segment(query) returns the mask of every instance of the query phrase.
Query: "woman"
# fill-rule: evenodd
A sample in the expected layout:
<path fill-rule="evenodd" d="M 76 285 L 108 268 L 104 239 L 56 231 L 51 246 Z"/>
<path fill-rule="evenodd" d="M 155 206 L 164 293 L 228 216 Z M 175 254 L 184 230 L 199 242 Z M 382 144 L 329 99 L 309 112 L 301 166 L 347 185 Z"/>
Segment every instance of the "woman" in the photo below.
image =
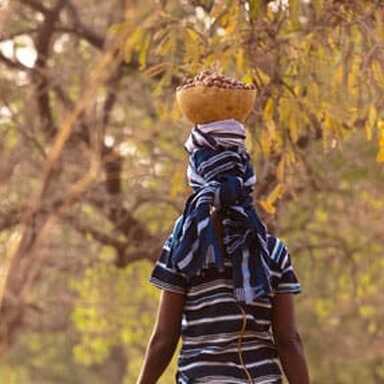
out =
<path fill-rule="evenodd" d="M 183 213 L 177 220 L 150 277 L 151 283 L 162 289 L 157 318 L 137 384 L 155 384 L 168 365 L 175 351 L 180 335 L 183 342 L 179 357 L 176 383 L 194 383 L 227 384 L 234 383 L 281 384 L 284 372 L 290 384 L 309 384 L 309 376 L 301 339 L 296 326 L 293 295 L 302 292 L 286 246 L 281 240 L 266 231 L 253 206 L 251 194 L 256 180 L 247 151 L 244 145 L 245 131 L 241 123 L 232 119 L 194 126 L 184 146 L 189 153 L 188 180 L 194 191 L 188 199 Z"/>

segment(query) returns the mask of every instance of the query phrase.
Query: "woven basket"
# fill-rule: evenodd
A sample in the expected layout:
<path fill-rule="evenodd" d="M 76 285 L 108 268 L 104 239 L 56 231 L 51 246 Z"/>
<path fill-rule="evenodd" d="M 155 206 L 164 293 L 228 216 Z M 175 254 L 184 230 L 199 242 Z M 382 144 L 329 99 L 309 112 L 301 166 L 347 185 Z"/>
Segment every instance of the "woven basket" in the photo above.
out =
<path fill-rule="evenodd" d="M 176 97 L 179 107 L 183 113 L 191 122 L 200 124 L 205 123 L 233 118 L 241 122 L 245 121 L 251 112 L 256 96 L 256 90 L 240 89 L 234 89 L 200 86 L 190 87 L 192 88 L 181 89 L 176 92 Z"/>

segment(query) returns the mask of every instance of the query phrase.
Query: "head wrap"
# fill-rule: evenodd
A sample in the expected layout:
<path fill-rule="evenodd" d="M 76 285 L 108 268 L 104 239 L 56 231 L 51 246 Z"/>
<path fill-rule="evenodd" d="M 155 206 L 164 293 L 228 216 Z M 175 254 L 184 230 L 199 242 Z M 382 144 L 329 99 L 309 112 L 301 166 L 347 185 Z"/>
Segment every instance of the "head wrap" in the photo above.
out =
<path fill-rule="evenodd" d="M 206 124 L 198 124 L 193 127 L 184 145 L 189 155 L 187 174 L 188 183 L 194 191 L 186 201 L 183 214 L 177 219 L 173 228 L 170 258 L 173 266 L 179 271 L 190 277 L 213 265 L 217 267 L 220 271 L 224 271 L 224 258 L 213 225 L 210 214 L 212 206 L 221 211 L 224 247 L 232 262 L 232 271 L 235 296 L 237 300 L 249 303 L 260 297 L 271 294 L 271 280 L 270 259 L 267 244 L 267 230 L 253 207 L 251 195 L 256 179 L 244 142 L 246 137 L 244 126 L 236 120 L 230 119 Z"/>

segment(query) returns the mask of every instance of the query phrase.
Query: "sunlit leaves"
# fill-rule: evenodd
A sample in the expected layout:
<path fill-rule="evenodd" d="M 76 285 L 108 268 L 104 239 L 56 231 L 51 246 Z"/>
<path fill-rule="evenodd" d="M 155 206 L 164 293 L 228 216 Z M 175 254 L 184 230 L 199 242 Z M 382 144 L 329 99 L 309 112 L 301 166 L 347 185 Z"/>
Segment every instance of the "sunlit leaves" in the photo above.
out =
<path fill-rule="evenodd" d="M 153 314 L 156 306 L 157 290 L 148 283 L 146 278 L 151 269 L 151 264 L 147 262 L 141 262 L 130 266 L 125 269 L 118 269 L 111 264 L 101 263 L 94 267 L 87 270 L 81 280 L 73 281 L 71 286 L 78 294 L 79 298 L 72 315 L 72 319 L 76 328 L 81 336 L 81 341 L 74 349 L 74 356 L 76 360 L 86 365 L 103 362 L 109 354 L 111 347 L 121 344 L 128 346 L 127 353 L 137 358 L 137 352 L 141 350 L 143 340 L 147 339 L 153 322 Z"/>
<path fill-rule="evenodd" d="M 295 29 L 299 28 L 301 27 L 300 20 L 300 5 L 301 1 L 299 0 L 289 0 L 289 12 L 290 20 L 292 24 L 292 28 Z"/>
<path fill-rule="evenodd" d="M 313 304 L 315 313 L 316 313 L 319 318 L 322 319 L 327 318 L 331 313 L 334 308 L 333 309 L 333 304 L 331 300 L 329 299 L 315 299 Z"/>
<path fill-rule="evenodd" d="M 264 5 L 262 0 L 250 0 L 248 1 L 249 7 L 249 12 L 250 16 L 253 21 L 257 19 L 261 15 Z"/>
<path fill-rule="evenodd" d="M 256 69 L 259 77 L 268 72 L 269 78 L 258 78 L 266 86 L 271 87 L 276 97 L 272 99 L 276 104 L 274 118 L 264 118 L 266 132 L 262 132 L 260 140 L 267 155 L 277 151 L 271 143 L 280 141 L 280 151 L 285 151 L 287 137 L 294 144 L 311 129 L 314 119 L 319 120 L 325 150 L 346 139 L 346 131 L 353 131 L 359 118 L 368 110 L 365 128 L 368 141 L 373 137 L 375 128 L 373 112 L 377 110 L 376 102 L 383 83 L 383 67 L 377 58 L 378 52 L 374 39 L 367 40 L 363 22 L 355 22 L 358 18 L 362 20 L 375 10 L 375 5 L 364 7 L 350 4 L 336 8 L 321 1 L 303 2 L 296 0 L 276 2 L 275 17 L 264 19 L 265 4 L 261 1 L 254 0 L 244 3 L 232 2 L 212 4 L 208 12 L 205 6 L 196 7 L 194 15 L 188 14 L 185 9 L 170 8 L 169 12 L 159 13 L 156 18 L 149 15 L 144 23 L 145 28 L 137 28 L 126 43 L 127 61 L 131 58 L 132 52 L 137 51 L 141 69 L 150 64 L 148 75 L 163 74 L 154 89 L 154 96 L 159 97 L 170 84 L 173 76 L 195 73 L 205 66 L 218 62 L 222 70 L 243 76 L 252 73 L 253 81 Z M 383 33 L 383 23 L 376 12 L 371 35 Z M 287 90 L 283 83 L 297 95 L 287 95 Z M 311 119 L 306 118 L 310 112 Z M 279 30 L 275 29 L 279 22 Z"/>
<path fill-rule="evenodd" d="M 369 108 L 365 126 L 366 136 L 367 140 L 371 140 L 372 138 L 373 133 L 372 132 L 376 124 L 377 120 L 377 111 L 374 105 L 371 105 Z"/>
<path fill-rule="evenodd" d="M 383 67 L 376 58 L 378 48 L 366 46 L 375 42 L 366 40 L 363 24 L 353 22 L 358 15 L 353 13 L 354 8 L 348 6 L 338 9 L 328 8 L 321 0 L 308 3 L 292 0 L 273 12 L 276 17 L 264 19 L 265 3 L 260 1 L 248 1 L 245 5 L 232 2 L 214 4 L 209 13 L 199 6 L 194 15 L 184 13 L 161 13 L 156 21 L 147 22 L 147 28 L 138 30 L 132 34 L 130 46 L 137 47 L 141 67 L 148 65 L 148 76 L 161 76 L 154 88 L 154 98 L 160 98 L 171 84 L 174 76 L 190 75 L 209 65 L 216 64 L 224 71 L 249 81 L 255 81 L 262 87 L 271 88 L 273 96 L 259 105 L 264 109 L 255 112 L 263 115 L 263 126 L 257 139 L 265 156 L 288 151 L 297 151 L 296 145 L 302 137 L 306 139 L 316 130 L 315 136 L 322 139 L 324 151 L 338 147 L 359 126 L 359 119 L 364 118 L 366 135 L 368 140 L 374 137 L 376 128 L 377 99 L 383 84 Z M 293 161 L 280 161 L 278 173 L 281 179 L 284 171 Z M 384 29 L 379 17 L 371 28 L 377 28 L 379 33 Z M 322 20 L 328 13 L 332 14 L 325 24 Z M 147 43 L 152 32 L 152 49 Z M 169 108 L 161 117 L 168 118 Z M 365 9 L 367 16 L 374 7 Z M 182 118 L 176 113 L 172 113 L 175 119 Z M 273 32 L 276 27 L 275 23 L 280 23 L 277 32 Z M 156 24 L 161 24 L 162 28 L 157 29 Z M 337 27 L 332 26 L 338 20 Z M 256 34 L 251 28 L 257 28 Z"/>
<path fill-rule="evenodd" d="M 124 149 L 122 202 L 156 239 L 167 231 L 182 207 L 183 198 L 187 193 L 185 153 L 181 145 L 190 125 L 180 114 L 174 100 L 174 90 L 183 75 L 191 75 L 203 68 L 215 64 L 228 74 L 256 84 L 259 92 L 253 113 L 247 124 L 249 145 L 261 167 L 256 169 L 263 192 L 260 203 L 270 215 L 279 212 L 304 289 L 299 308 L 302 329 L 314 360 L 317 382 L 343 384 L 354 382 L 369 383 L 369 358 L 352 355 L 360 348 L 370 350 L 370 338 L 381 340 L 383 315 L 379 301 L 383 288 L 382 227 L 383 205 L 381 175 L 374 160 L 384 163 L 384 126 L 382 112 L 384 78 L 382 52 L 384 33 L 382 13 L 374 11 L 376 2 L 329 2 L 321 0 L 280 2 L 289 5 L 277 12 L 263 0 L 242 1 L 197 2 L 202 6 L 194 6 L 189 2 L 161 2 L 164 6 L 160 12 L 159 2 L 137 3 L 127 10 L 127 20 L 111 29 L 111 33 L 129 33 L 121 48 L 125 58 L 121 87 L 115 89 L 117 100 L 105 130 L 115 138 L 116 147 Z M 79 367 L 100 363 L 108 364 L 109 353 L 114 346 L 123 345 L 128 360 L 128 370 L 124 384 L 134 383 L 154 319 L 157 294 L 146 281 L 152 265 L 145 262 L 120 270 L 112 266 L 117 254 L 114 246 L 100 245 L 89 230 L 79 234 L 79 259 L 90 265 L 74 286 L 76 301 L 72 319 L 76 330 L 77 344 L 71 351 Z M 110 237 L 124 242 L 128 239 L 118 230 L 108 215 L 116 206 L 109 204 L 102 174 L 100 180 L 75 213 L 81 214 L 81 223 L 104 231 Z M 53 112 L 58 115 L 63 102 L 57 95 L 66 94 L 75 101 L 80 88 L 81 71 L 77 72 L 69 51 L 60 59 L 72 69 L 64 76 L 72 81 L 68 87 L 57 75 L 61 69 L 55 55 L 49 72 L 56 79 L 54 88 L 50 88 Z M 9 115 L 2 122 L 4 152 L 12 152 L 22 140 L 40 142 L 40 130 L 17 130 Z M 3 192 L 3 201 L 16 198 L 24 187 L 30 195 L 30 186 L 39 186 L 38 179 L 29 177 L 34 170 L 25 166 L 16 168 L 20 175 L 13 193 Z M 95 52 L 76 42 L 77 35 L 70 34 L 69 45 L 79 58 L 94 58 Z M 0 368 L 0 381 L 23 384 L 30 378 L 13 379 L 17 376 Z M 47 345 L 32 338 L 27 350 L 42 356 Z M 103 113 L 101 96 L 90 122 L 90 128 L 99 123 L 96 116 Z M 51 350 L 45 354 L 50 360 L 36 359 L 39 368 L 53 360 Z M 95 20 L 95 29 L 99 34 L 105 29 L 98 24 L 101 14 Z M 372 370 L 379 379 L 382 368 L 376 363 Z M 60 240 L 69 240 L 67 226 Z M 130 251 L 141 254 L 135 245 L 128 245 Z M 357 135 L 358 144 L 351 148 L 352 138 Z M 28 157 L 24 164 L 34 164 L 34 157 Z M 269 179 L 270 171 L 277 177 L 269 184 Z M 3 89 L 6 97 L 13 83 Z M 53 261 L 57 261 L 56 253 L 49 250 Z M 171 382 L 173 378 L 165 376 L 164 383 Z M 306 172 L 305 181 L 299 178 Z M 17 119 L 26 116 L 14 114 Z"/>
<path fill-rule="evenodd" d="M 266 198 L 261 200 L 260 203 L 262 207 L 263 207 L 265 211 L 271 214 L 274 214 L 276 210 L 275 205 L 277 202 L 282 196 L 284 192 L 284 187 L 282 184 L 278 184 Z"/>
<path fill-rule="evenodd" d="M 319 151 L 308 152 L 306 160 L 309 170 L 305 186 L 309 183 L 312 175 L 318 178 L 323 174 L 325 183 L 321 189 L 302 196 L 285 205 L 282 211 L 281 220 L 284 224 L 294 261 L 304 289 L 299 306 L 300 320 L 307 325 L 303 327 L 310 352 L 310 361 L 316 361 L 331 347 L 333 351 L 332 361 L 336 361 L 338 366 L 348 357 L 348 361 L 361 364 L 356 373 L 361 377 L 366 377 L 366 382 L 371 383 L 371 369 L 362 369 L 371 362 L 378 352 L 371 349 L 373 341 L 381 337 L 380 327 L 384 314 L 380 308 L 381 292 L 384 286 L 383 273 L 384 262 L 382 256 L 384 249 L 382 241 L 381 218 L 384 208 L 381 197 L 384 180 L 378 164 L 374 164 L 375 143 L 363 142 L 365 132 L 361 131 L 359 137 L 348 137 L 342 153 L 330 152 L 326 159 Z M 313 375 L 320 379 L 334 371 L 328 362 L 322 368 L 315 363 L 312 368 Z M 344 379 L 338 378 L 335 382 L 346 383 L 351 382 L 353 375 L 349 366 Z M 320 338 L 324 339 L 323 343 L 311 342 Z M 369 161 L 373 165 L 368 168 L 365 164 Z M 296 174 L 296 182 L 303 176 Z"/>
<path fill-rule="evenodd" d="M 201 36 L 194 28 L 190 27 L 186 27 L 184 31 L 185 46 L 184 63 L 187 63 L 191 65 L 191 71 L 197 72 L 197 66 L 200 60 L 204 53 L 205 49 L 204 45 L 204 41 Z"/>
<path fill-rule="evenodd" d="M 382 120 L 381 120 L 378 125 L 379 127 L 379 150 L 377 156 L 377 161 L 382 163 L 383 161 L 384 163 L 384 121 Z"/>

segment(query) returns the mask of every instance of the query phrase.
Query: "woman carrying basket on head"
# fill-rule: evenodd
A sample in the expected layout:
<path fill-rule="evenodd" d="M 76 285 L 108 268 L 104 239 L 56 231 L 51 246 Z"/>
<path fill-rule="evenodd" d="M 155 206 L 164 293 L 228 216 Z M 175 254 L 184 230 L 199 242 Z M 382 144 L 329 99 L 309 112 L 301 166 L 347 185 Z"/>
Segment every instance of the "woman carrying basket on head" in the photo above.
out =
<path fill-rule="evenodd" d="M 166 241 L 150 277 L 151 283 L 162 289 L 157 318 L 137 384 L 153 384 L 157 382 L 172 358 L 181 335 L 182 346 L 178 360 L 176 383 L 245 384 L 282 384 L 283 371 L 290 384 L 309 384 L 309 376 L 301 339 L 296 326 L 293 295 L 301 292 L 301 286 L 295 273 L 287 247 L 279 238 L 269 233 L 257 214 L 252 202 L 252 193 L 256 179 L 249 155 L 244 145 L 245 131 L 243 124 L 238 120 L 224 115 L 224 119 L 207 123 L 195 124 L 184 146 L 189 155 L 187 177 L 193 192 L 186 202 L 183 214 L 177 219 L 170 235 Z"/>

